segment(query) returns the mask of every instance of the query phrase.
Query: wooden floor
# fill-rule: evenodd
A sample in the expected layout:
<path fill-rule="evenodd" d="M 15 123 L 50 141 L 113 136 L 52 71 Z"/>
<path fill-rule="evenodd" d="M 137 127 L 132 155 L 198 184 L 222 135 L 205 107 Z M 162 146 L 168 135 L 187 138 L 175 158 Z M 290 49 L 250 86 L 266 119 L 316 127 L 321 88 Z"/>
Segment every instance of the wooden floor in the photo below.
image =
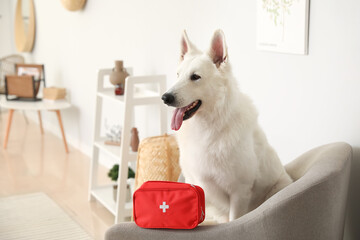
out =
<path fill-rule="evenodd" d="M 36 192 L 44 192 L 60 206 L 92 236 L 96 239 L 103 239 L 105 231 L 114 223 L 114 216 L 98 203 L 94 202 L 88 202 L 88 183 L 89 165 L 90 159 L 76 149 L 70 146 L 70 153 L 66 154 L 62 140 L 49 132 L 45 131 L 45 135 L 41 135 L 39 124 L 31 121 L 27 124 L 22 113 L 16 112 L 14 114 L 7 150 L 2 149 L 7 113 L 3 111 L 0 115 L 0 197 Z M 106 169 L 102 168 L 99 173 L 100 183 L 109 181 L 106 176 Z M 64 123 L 65 132 L 67 122 Z"/>

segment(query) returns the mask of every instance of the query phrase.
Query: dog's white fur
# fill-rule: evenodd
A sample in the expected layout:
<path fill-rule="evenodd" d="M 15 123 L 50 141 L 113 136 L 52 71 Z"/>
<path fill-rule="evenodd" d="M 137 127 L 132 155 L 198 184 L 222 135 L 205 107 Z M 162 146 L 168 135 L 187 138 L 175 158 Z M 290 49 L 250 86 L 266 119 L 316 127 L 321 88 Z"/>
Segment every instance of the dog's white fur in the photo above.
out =
<path fill-rule="evenodd" d="M 257 122 L 257 112 L 251 100 L 239 90 L 236 81 L 232 75 L 228 59 L 227 48 L 223 32 L 217 29 L 212 39 L 210 49 L 204 53 L 198 50 L 189 40 L 184 30 L 181 44 L 181 59 L 178 70 L 178 81 L 167 93 L 173 94 L 175 98 L 175 107 L 184 107 L 199 99 L 202 100 L 202 104 L 194 116 L 184 122 L 177 135 L 180 152 L 180 163 L 186 182 L 196 184 L 204 188 L 208 208 L 210 204 L 219 223 L 238 218 L 260 205 L 265 200 L 292 182 L 281 163 L 276 153 L 269 144 L 264 133 Z M 202 77 L 198 80 L 192 82 L 189 76 L 194 73 Z"/>

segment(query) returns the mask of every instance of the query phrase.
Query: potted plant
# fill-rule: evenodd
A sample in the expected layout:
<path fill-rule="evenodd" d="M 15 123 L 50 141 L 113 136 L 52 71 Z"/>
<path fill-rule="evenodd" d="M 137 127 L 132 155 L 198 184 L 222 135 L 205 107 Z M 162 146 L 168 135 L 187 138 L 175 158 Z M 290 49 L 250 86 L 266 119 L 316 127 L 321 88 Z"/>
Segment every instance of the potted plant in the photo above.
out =
<path fill-rule="evenodd" d="M 126 202 L 129 202 L 131 199 L 131 190 L 133 186 L 134 183 L 135 173 L 129 166 L 128 168 L 128 176 L 127 185 L 126 198 Z M 108 175 L 108 176 L 112 181 L 117 182 L 118 176 L 119 166 L 120 165 L 116 164 L 109 170 Z M 118 200 L 117 199 L 117 190 L 118 186 L 116 183 L 113 187 L 113 193 L 114 201 Z"/>

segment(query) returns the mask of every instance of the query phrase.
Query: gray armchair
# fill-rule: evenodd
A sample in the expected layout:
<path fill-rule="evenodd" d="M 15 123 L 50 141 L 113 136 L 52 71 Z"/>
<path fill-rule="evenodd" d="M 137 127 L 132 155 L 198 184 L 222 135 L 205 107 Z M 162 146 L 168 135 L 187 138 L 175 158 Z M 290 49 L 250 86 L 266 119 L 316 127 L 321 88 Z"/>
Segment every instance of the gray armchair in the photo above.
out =
<path fill-rule="evenodd" d="M 200 226 L 192 230 L 178 230 L 144 229 L 138 227 L 133 223 L 123 223 L 112 226 L 106 233 L 105 240 L 150 240 L 181 239 L 185 240 L 202 239 L 225 240 L 229 239 L 250 240 L 259 240 L 263 239 L 270 240 L 306 240 L 310 239 L 323 240 L 337 240 L 343 238 L 345 210 L 352 154 L 352 147 L 345 143 L 333 143 L 316 148 L 306 153 L 287 165 L 286 169 L 295 182 L 273 196 L 256 209 L 236 220 L 228 223 L 216 225 Z"/>

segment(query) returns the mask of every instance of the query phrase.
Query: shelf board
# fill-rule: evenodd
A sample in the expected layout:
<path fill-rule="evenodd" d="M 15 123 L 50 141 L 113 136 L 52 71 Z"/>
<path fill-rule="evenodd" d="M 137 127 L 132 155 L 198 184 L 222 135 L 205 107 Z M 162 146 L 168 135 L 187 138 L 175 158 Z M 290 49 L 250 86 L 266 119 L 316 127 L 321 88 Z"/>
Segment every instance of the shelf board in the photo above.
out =
<path fill-rule="evenodd" d="M 124 95 L 118 96 L 116 96 L 114 92 L 114 88 L 106 88 L 97 92 L 97 96 L 102 97 L 102 98 L 114 101 L 121 102 L 123 103 L 125 98 L 124 99 Z"/>
<path fill-rule="evenodd" d="M 149 103 L 148 99 L 149 100 L 156 100 L 160 101 L 160 97 L 158 93 L 154 91 L 149 90 L 139 87 L 135 87 L 134 96 L 134 101 L 140 105 Z M 110 100 L 122 103 L 124 103 L 125 99 L 124 95 L 118 96 L 117 97 L 114 93 L 114 88 L 105 88 L 97 92 L 97 96 Z"/>
<path fill-rule="evenodd" d="M 105 144 L 105 138 L 100 138 L 94 142 L 94 146 L 98 147 L 101 150 L 115 159 L 119 161 L 120 161 L 121 151 L 121 147 L 119 146 L 109 145 Z M 137 159 L 137 152 L 133 152 L 129 146 L 129 151 L 128 155 L 129 157 L 128 161 L 130 162 L 138 160 Z"/>
<path fill-rule="evenodd" d="M 91 190 L 91 195 L 107 209 L 113 214 L 116 215 L 116 202 L 114 201 L 113 194 L 113 185 L 107 185 L 103 186 L 97 187 Z M 132 202 L 127 202 L 125 205 L 125 215 L 127 216 L 131 216 L 132 214 Z"/>

